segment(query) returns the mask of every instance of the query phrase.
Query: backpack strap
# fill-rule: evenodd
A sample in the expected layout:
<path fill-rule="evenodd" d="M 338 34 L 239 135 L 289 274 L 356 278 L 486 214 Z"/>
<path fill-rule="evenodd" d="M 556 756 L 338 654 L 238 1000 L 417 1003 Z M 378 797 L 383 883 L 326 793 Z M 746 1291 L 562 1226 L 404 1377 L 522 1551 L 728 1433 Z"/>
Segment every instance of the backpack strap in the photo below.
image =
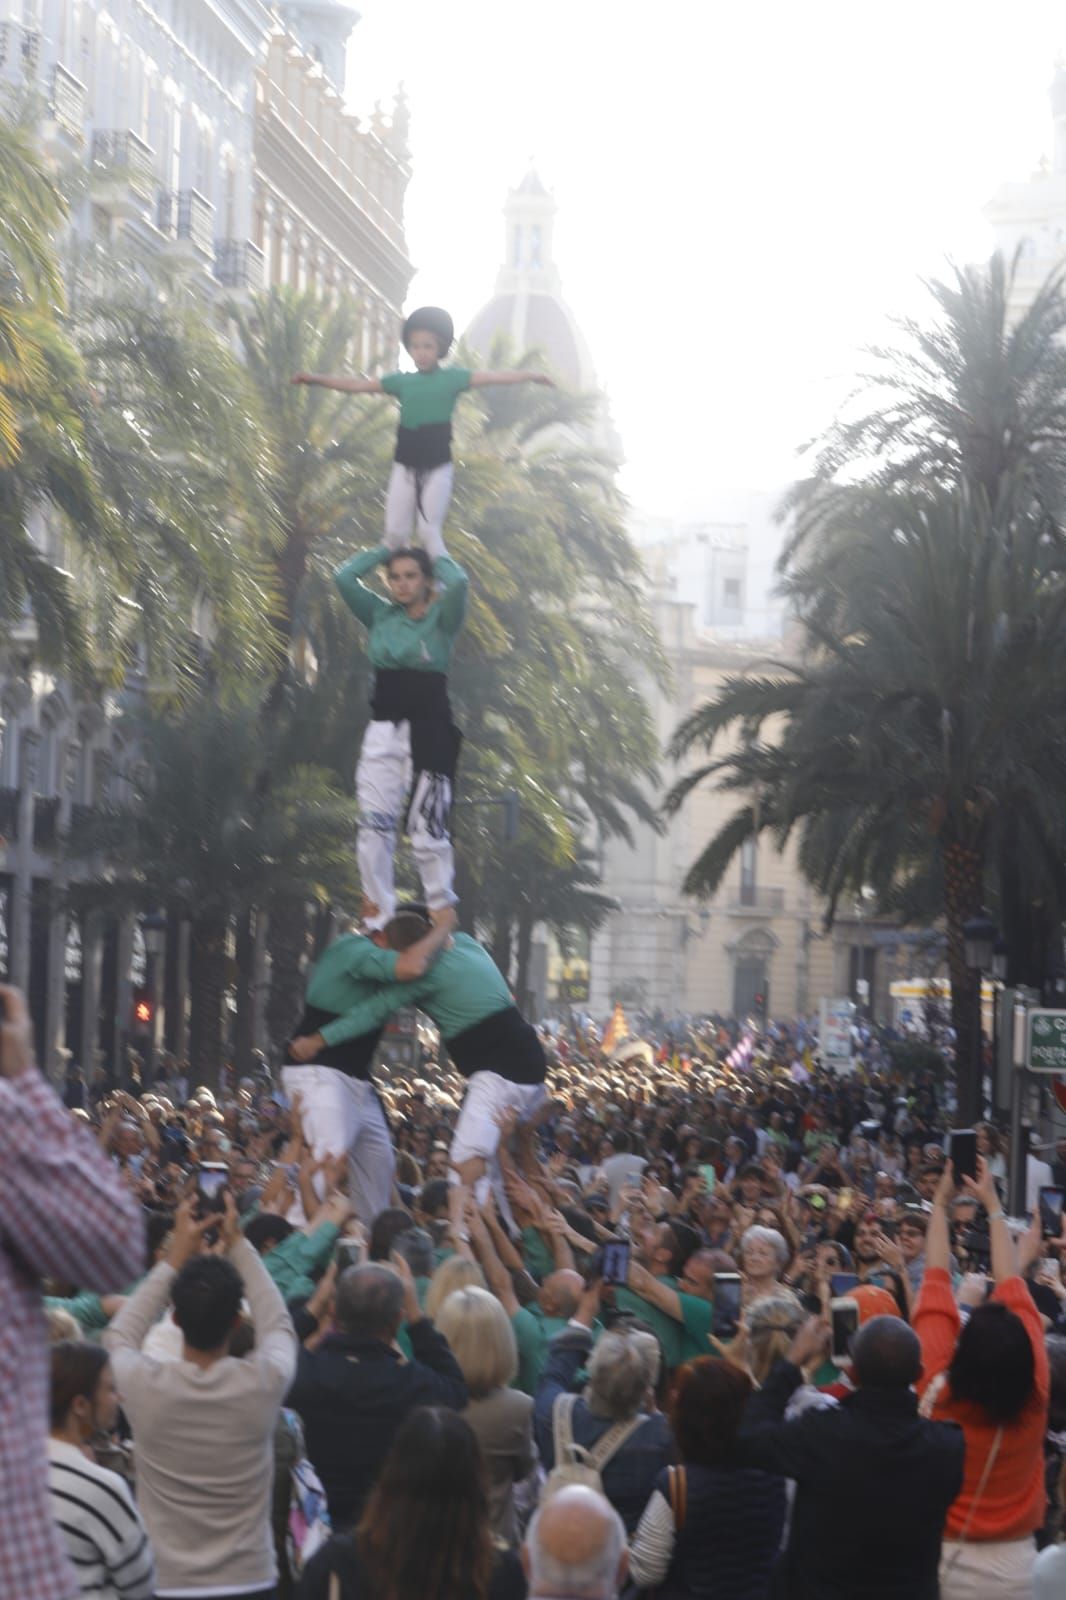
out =
<path fill-rule="evenodd" d="M 603 1469 L 634 1433 L 648 1420 L 645 1415 L 639 1414 L 626 1422 L 616 1423 L 603 1435 L 595 1446 L 584 1452 L 585 1464 L 602 1475 Z"/>
<path fill-rule="evenodd" d="M 553 1402 L 552 1415 L 554 1459 L 556 1468 L 569 1464 L 573 1458 L 574 1445 L 572 1419 L 577 1397 L 574 1393 L 560 1393 Z"/>
<path fill-rule="evenodd" d="M 670 1501 L 676 1534 L 683 1530 L 687 1515 L 687 1474 L 684 1465 L 668 1467 L 668 1484 Z"/>

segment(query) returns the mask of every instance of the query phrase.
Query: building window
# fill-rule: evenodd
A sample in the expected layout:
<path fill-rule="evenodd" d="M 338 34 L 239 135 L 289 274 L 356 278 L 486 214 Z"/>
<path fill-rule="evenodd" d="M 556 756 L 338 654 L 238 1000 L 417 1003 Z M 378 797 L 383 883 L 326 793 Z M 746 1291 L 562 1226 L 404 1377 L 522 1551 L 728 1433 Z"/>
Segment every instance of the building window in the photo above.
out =
<path fill-rule="evenodd" d="M 755 839 L 749 838 L 742 843 L 740 854 L 740 869 L 741 873 L 740 890 L 740 904 L 746 906 L 755 906 L 757 898 L 756 865 L 757 847 Z"/>
<path fill-rule="evenodd" d="M 739 610 L 741 606 L 741 580 L 737 578 L 725 578 L 723 585 L 723 606 L 729 610 Z"/>
<path fill-rule="evenodd" d="M 532 268 L 540 268 L 542 264 L 542 231 L 539 225 L 531 226 L 530 259 L 529 263 Z"/>
<path fill-rule="evenodd" d="M 513 234 L 512 263 L 514 267 L 519 268 L 522 264 L 522 227 L 516 224 Z"/>

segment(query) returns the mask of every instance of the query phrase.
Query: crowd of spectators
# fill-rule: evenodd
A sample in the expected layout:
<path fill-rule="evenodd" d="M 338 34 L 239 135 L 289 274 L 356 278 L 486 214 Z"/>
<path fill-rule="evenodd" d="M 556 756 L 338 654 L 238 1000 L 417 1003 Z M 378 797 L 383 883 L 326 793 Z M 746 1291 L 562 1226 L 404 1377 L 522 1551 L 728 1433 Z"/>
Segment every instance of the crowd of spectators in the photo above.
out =
<path fill-rule="evenodd" d="M 34 1070 L 21 998 L 7 990 L 0 1043 L 0 1504 L 0 1597 L 116 1600 L 313 1597 L 329 1600 L 605 1600 L 646 1589 L 667 1600 L 756 1600 L 760 1597 L 1044 1597 L 1066 1593 L 1062 1492 L 1066 1439 L 1066 1236 L 1004 1213 L 1004 1168 L 996 1129 L 982 1126 L 977 1176 L 960 1182 L 947 1156 L 951 1097 L 942 1075 L 906 1076 L 872 1043 L 858 1072 L 840 1078 L 821 1069 L 811 1031 L 775 1026 L 739 1041 L 736 1025 L 715 1018 L 613 1059 L 577 1030 L 551 1036 L 548 1096 L 535 1123 L 502 1122 L 500 1188 L 483 1203 L 449 1180 L 448 1150 L 463 1081 L 439 1066 L 381 1069 L 378 1086 L 399 1157 L 392 1204 L 376 1216 L 355 1215 L 344 1159 L 314 1160 L 299 1115 L 265 1071 L 208 1092 L 173 1063 L 150 1087 L 66 1086 L 66 1108 Z M 1066 1143 L 1047 1162 L 1048 1180 L 1066 1176 Z"/>

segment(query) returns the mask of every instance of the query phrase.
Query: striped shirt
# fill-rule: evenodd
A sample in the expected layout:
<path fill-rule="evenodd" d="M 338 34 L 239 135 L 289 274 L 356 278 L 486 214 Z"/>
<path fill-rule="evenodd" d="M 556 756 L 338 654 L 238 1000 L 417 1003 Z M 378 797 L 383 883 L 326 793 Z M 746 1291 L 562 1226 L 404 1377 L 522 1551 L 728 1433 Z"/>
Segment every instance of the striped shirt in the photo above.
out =
<path fill-rule="evenodd" d="M 74 1445 L 50 1437 L 48 1444 L 48 1480 L 53 1516 L 79 1580 L 81 1595 L 96 1600 L 151 1600 L 155 1585 L 154 1563 L 147 1535 L 125 1481 L 117 1474 L 96 1464 Z"/>
<path fill-rule="evenodd" d="M 120 1291 L 144 1266 L 144 1229 L 140 1205 L 94 1139 L 78 1125 L 34 1069 L 14 1079 L 0 1077 L 0 1596 L 27 1600 L 72 1600 L 78 1593 L 76 1577 L 52 1518 L 48 1496 L 45 1442 L 48 1427 L 49 1367 L 39 1282 L 45 1275 L 101 1294 Z"/>

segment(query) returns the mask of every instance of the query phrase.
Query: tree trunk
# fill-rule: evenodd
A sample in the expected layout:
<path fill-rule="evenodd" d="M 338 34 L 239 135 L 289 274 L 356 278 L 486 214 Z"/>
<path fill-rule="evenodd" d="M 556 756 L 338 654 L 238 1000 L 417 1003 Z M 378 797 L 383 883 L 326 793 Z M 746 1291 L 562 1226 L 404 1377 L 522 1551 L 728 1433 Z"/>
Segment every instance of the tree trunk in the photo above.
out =
<path fill-rule="evenodd" d="M 256 1034 L 256 977 L 255 960 L 256 950 L 255 929 L 256 913 L 247 909 L 239 915 L 236 922 L 235 951 L 236 977 L 236 1013 L 233 1048 L 233 1066 L 236 1079 L 249 1074 L 251 1070 L 251 1057 Z"/>
<path fill-rule="evenodd" d="M 952 1023 L 956 1036 L 956 1079 L 959 1127 L 972 1126 L 983 1114 L 981 1079 L 981 975 L 966 966 L 964 925 L 981 911 L 983 892 L 983 860 L 980 851 L 951 840 L 943 845 L 945 872 L 945 912 L 947 927 L 948 961 L 952 999 Z"/>
<path fill-rule="evenodd" d="M 224 1001 L 226 986 L 226 946 L 227 920 L 222 912 L 213 912 L 194 919 L 191 928 L 190 957 L 190 1088 L 204 1084 L 214 1092 L 219 1091 L 224 1050 Z"/>
<path fill-rule="evenodd" d="M 269 926 L 268 945 L 271 962 L 271 979 L 267 1012 L 268 1030 L 272 1049 L 277 1052 L 291 1034 L 302 1013 L 309 945 L 309 916 L 307 902 L 300 900 L 287 902 L 272 909 Z"/>
<path fill-rule="evenodd" d="M 504 910 L 498 913 L 494 922 L 494 933 L 491 951 L 492 956 L 504 977 L 509 981 L 512 953 L 512 941 L 513 921 L 509 911 Z"/>
<path fill-rule="evenodd" d="M 525 1015 L 529 1015 L 532 997 L 529 992 L 529 971 L 532 952 L 532 940 L 536 917 L 531 909 L 526 909 L 519 914 L 517 925 L 516 967 L 515 990 L 519 1007 Z"/>

